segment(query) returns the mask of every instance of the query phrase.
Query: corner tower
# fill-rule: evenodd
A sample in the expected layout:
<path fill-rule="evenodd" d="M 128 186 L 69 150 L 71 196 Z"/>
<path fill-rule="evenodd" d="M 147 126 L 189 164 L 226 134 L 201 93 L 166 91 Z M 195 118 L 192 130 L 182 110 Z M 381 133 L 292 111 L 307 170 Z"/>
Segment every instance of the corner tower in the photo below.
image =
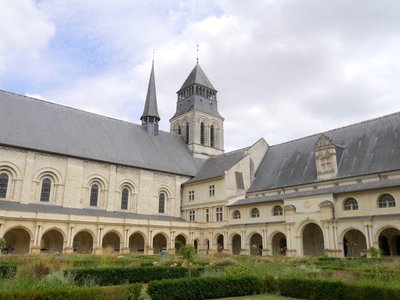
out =
<path fill-rule="evenodd" d="M 207 157 L 220 154 L 224 152 L 224 137 L 223 124 L 224 118 L 219 114 L 217 104 L 217 91 L 213 86 L 198 63 L 196 65 L 183 84 L 177 93 L 177 106 L 175 115 L 170 120 L 170 131 L 183 136 L 184 140 L 195 157 Z"/>
<path fill-rule="evenodd" d="M 156 89 L 155 83 L 154 68 L 154 59 L 152 65 L 148 88 L 147 93 L 145 105 L 143 113 L 140 119 L 142 122 L 142 127 L 150 134 L 154 135 L 158 135 L 158 131 L 159 127 L 158 123 L 160 120 L 157 104 Z"/>

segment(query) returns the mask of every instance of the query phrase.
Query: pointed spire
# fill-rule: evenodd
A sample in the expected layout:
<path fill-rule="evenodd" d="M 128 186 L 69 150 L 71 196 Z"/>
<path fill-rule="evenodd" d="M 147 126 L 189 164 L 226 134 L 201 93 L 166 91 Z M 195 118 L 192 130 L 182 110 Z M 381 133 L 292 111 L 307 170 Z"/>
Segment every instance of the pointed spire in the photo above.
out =
<path fill-rule="evenodd" d="M 144 110 L 141 118 L 142 122 L 148 123 L 149 117 L 157 122 L 160 120 L 157 105 L 156 88 L 155 84 L 154 67 L 154 60 L 153 58 L 151 72 L 149 82 L 146 99 Z"/>
<path fill-rule="evenodd" d="M 202 86 L 210 89 L 216 91 L 215 89 L 209 80 L 200 66 L 198 62 L 197 62 L 195 66 L 183 84 L 180 89 L 181 90 L 189 86 L 194 84 L 198 84 Z"/>

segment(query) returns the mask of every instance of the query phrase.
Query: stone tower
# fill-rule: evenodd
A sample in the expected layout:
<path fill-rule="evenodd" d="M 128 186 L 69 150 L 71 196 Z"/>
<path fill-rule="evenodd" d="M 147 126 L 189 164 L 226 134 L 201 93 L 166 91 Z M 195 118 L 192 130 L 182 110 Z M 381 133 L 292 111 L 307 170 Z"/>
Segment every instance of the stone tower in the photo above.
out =
<path fill-rule="evenodd" d="M 220 154 L 224 152 L 224 137 L 223 124 L 224 118 L 219 114 L 217 106 L 217 91 L 213 86 L 198 63 L 197 64 L 184 82 L 182 86 L 177 93 L 177 106 L 175 115 L 170 120 L 170 131 L 183 136 L 184 140 L 195 157 L 207 157 Z"/>

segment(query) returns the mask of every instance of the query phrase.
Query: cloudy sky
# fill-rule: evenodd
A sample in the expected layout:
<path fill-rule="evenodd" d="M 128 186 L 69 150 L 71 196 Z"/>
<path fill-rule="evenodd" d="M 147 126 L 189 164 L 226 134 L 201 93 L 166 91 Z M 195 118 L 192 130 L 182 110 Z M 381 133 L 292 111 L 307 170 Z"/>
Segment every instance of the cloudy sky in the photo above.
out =
<path fill-rule="evenodd" d="M 230 150 L 250 145 L 263 136 L 271 145 L 391 113 L 400 110 L 400 0 L 251 0 L 178 1 L 166 0 L 153 1 L 119 0 L 0 0 L 0 89 L 44 99 L 54 102 L 137 123 L 142 113 L 151 66 L 152 52 L 156 48 L 155 69 L 159 109 L 162 129 L 169 130 L 169 119 L 174 113 L 176 102 L 176 92 L 196 63 L 196 45 L 198 42 L 200 64 L 218 91 L 219 112 L 225 117 L 225 149 Z"/>

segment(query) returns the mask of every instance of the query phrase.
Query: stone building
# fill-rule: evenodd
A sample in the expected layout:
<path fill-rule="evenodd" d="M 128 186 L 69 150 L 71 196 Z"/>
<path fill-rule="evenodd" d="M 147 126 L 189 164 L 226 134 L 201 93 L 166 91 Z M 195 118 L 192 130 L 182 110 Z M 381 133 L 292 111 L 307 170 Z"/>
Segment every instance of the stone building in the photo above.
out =
<path fill-rule="evenodd" d="M 0 90 L 0 237 L 5 237 L 9 253 L 43 253 L 52 252 L 101 254 L 105 249 L 121 253 L 154 254 L 165 248 L 172 253 L 178 244 L 192 243 L 200 254 L 223 252 L 235 254 L 300 256 L 327 253 L 332 256 L 363 256 L 370 247 L 380 248 L 383 255 L 400 255 L 400 154 L 400 113 L 394 114 L 276 145 L 270 145 L 262 138 L 249 147 L 225 153 L 223 119 L 218 110 L 217 92 L 198 63 L 177 92 L 176 112 L 170 120 L 170 132 L 160 131 L 153 64 L 140 125 L 114 119 Z"/>

